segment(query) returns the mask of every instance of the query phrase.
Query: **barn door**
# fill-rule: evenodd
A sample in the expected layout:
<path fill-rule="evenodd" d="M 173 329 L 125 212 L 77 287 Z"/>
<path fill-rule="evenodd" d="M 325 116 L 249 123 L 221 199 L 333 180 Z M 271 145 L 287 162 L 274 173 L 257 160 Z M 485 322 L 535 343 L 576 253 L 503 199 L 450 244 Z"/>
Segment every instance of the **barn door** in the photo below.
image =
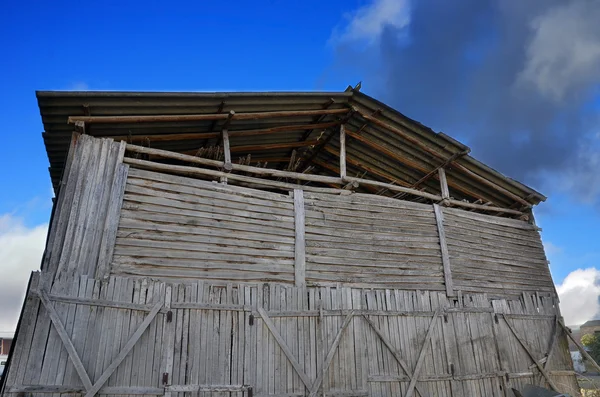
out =
<path fill-rule="evenodd" d="M 308 291 L 299 289 L 282 289 L 283 299 L 275 288 L 276 300 L 272 295 L 267 305 L 269 311 L 262 307 L 258 308 L 254 319 L 256 334 L 256 372 L 255 395 L 262 396 L 367 396 L 366 386 L 362 375 L 361 360 L 357 355 L 361 355 L 363 343 L 360 328 L 365 321 L 351 309 L 350 295 L 343 297 L 335 291 L 322 295 L 323 300 L 315 299 L 314 290 L 307 293 L 312 294 L 312 299 L 301 299 Z M 348 305 L 343 305 L 344 299 L 348 299 Z M 309 302 L 310 308 L 302 307 Z"/>

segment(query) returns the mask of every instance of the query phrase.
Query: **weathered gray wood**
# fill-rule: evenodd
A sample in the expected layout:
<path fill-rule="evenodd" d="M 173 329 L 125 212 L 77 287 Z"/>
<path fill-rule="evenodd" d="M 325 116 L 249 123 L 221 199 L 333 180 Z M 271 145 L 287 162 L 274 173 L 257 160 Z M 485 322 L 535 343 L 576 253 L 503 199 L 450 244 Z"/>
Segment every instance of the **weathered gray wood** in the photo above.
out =
<path fill-rule="evenodd" d="M 536 365 L 541 374 L 545 377 L 548 383 L 554 391 L 559 392 L 559 390 L 552 380 L 549 375 L 542 366 L 537 360 L 527 345 L 521 338 L 517 333 L 513 326 L 503 314 L 502 318 L 503 317 L 506 323 L 514 336 L 532 360 Z"/>
<path fill-rule="evenodd" d="M 198 175 L 214 177 L 216 178 L 225 177 L 230 181 L 235 181 L 285 190 L 291 190 L 299 188 L 304 190 L 316 192 L 340 194 L 350 194 L 351 192 L 342 189 L 313 187 L 305 185 L 301 185 L 258 178 L 217 171 L 195 167 L 172 165 L 163 164 L 144 160 L 140 160 L 126 157 L 124 163 L 143 169 L 159 171 L 174 172 L 184 175 L 198 176 Z M 307 179 L 305 178 L 299 178 L 293 177 L 296 179 Z M 305 174 L 296 174 L 299 175 L 307 175 Z"/>
<path fill-rule="evenodd" d="M 309 397 L 315 397 L 317 394 L 322 382 L 325 375 L 330 366 L 337 348 L 340 342 L 345 330 L 348 326 L 354 315 L 354 312 L 350 312 L 346 317 L 334 340 L 322 365 L 318 376 L 315 380 L 310 389 Z"/>
<path fill-rule="evenodd" d="M 226 171 L 230 171 L 233 169 L 231 159 L 231 151 L 230 147 L 229 134 L 227 129 L 222 129 L 221 135 L 222 135 L 223 146 L 224 154 L 224 162 L 223 167 Z"/>
<path fill-rule="evenodd" d="M 306 374 L 300 365 L 298 361 L 294 356 L 287 345 L 285 341 L 265 311 L 262 307 L 258 307 L 257 310 L 262 319 L 269 330 L 277 342 L 283 352 L 298 374 L 308 390 L 311 390 L 312 382 Z"/>
<path fill-rule="evenodd" d="M 440 183 L 440 187 L 442 199 L 443 200 L 451 199 L 450 198 L 449 190 L 446 175 L 445 170 L 443 167 L 438 169 L 438 175 Z"/>
<path fill-rule="evenodd" d="M 405 397 L 411 397 L 413 394 L 423 363 L 425 356 L 424 354 L 428 346 L 428 343 L 431 337 L 433 329 L 434 329 L 437 323 L 438 315 L 437 311 L 433 316 L 430 323 L 424 342 L 418 357 L 414 372 Z"/>
<path fill-rule="evenodd" d="M 72 394 L 81 394 L 85 393 L 85 389 L 80 386 L 56 385 L 16 385 L 10 387 L 6 392 L 13 393 L 58 393 L 63 394 L 67 393 Z M 144 387 L 103 387 L 98 391 L 97 395 L 164 395 L 164 388 Z"/>
<path fill-rule="evenodd" d="M 108 276 L 116 239 L 124 193 L 129 167 L 123 164 L 118 164 L 112 183 L 110 194 L 108 201 L 108 207 L 104 223 L 102 237 L 99 244 L 100 248 L 96 272 L 96 278 L 106 279 Z"/>
<path fill-rule="evenodd" d="M 406 363 L 402 358 L 399 352 L 385 335 L 379 329 L 373 321 L 369 319 L 367 315 L 363 314 L 363 317 L 379 337 L 392 354 L 402 369 L 406 374 L 408 376 L 406 380 L 408 381 L 412 380 L 413 376 L 412 372 Z M 415 389 L 416 389 L 420 396 L 424 397 L 429 396 L 419 386 L 415 385 Z"/>
<path fill-rule="evenodd" d="M 437 204 L 433 204 L 439 236 L 443 267 L 444 271 L 444 278 L 446 289 L 447 296 L 450 297 L 455 296 L 453 285 L 451 267 L 449 254 L 445 236 L 444 223 L 443 213 L 441 209 Z"/>
<path fill-rule="evenodd" d="M 297 188 L 294 192 L 294 208 L 295 230 L 295 259 L 294 263 L 295 275 L 295 283 L 296 287 L 301 287 L 305 286 L 306 280 L 306 270 L 305 247 L 305 215 L 303 191 Z"/>
<path fill-rule="evenodd" d="M 346 176 L 346 139 L 345 128 L 344 124 L 340 124 L 340 137 L 339 135 L 340 142 L 340 176 L 343 181 Z"/>
<path fill-rule="evenodd" d="M 64 346 L 67 351 L 72 362 L 87 392 L 93 388 L 93 387 L 90 379 L 69 336 L 62 323 L 58 314 L 51 303 L 45 290 L 41 289 L 39 292 L 39 296 L 42 303 L 47 311 L 50 318 Z"/>
<path fill-rule="evenodd" d="M 163 302 L 159 302 L 155 304 L 152 310 L 145 318 L 139 327 L 131 337 L 127 343 L 117 356 L 90 389 L 87 389 L 86 397 L 93 397 L 100 389 L 133 348 L 137 342 L 163 306 Z"/>

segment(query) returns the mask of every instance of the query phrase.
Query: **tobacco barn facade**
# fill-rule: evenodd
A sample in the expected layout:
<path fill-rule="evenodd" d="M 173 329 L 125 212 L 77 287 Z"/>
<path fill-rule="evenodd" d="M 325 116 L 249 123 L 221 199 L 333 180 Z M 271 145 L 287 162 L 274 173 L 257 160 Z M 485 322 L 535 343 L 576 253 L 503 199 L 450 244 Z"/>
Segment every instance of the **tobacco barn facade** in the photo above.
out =
<path fill-rule="evenodd" d="M 342 93 L 195 93 L 37 92 L 56 198 L 41 270 L 32 275 L 2 389 L 2 396 L 114 395 L 183 396 L 200 395 L 276 396 L 513 396 L 511 389 L 531 383 L 579 395 L 555 291 L 531 208 L 546 198 L 529 187 L 504 176 L 471 157 L 466 146 L 441 133 L 437 133 L 351 87 Z"/>

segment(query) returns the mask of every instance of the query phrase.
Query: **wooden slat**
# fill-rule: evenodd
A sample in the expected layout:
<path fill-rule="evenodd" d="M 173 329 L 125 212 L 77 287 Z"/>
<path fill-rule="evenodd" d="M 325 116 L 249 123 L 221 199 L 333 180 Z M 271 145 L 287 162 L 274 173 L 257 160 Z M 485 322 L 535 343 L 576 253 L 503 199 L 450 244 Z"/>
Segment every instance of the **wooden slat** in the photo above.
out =
<path fill-rule="evenodd" d="M 305 215 L 303 191 L 297 188 L 294 192 L 294 204 L 295 226 L 295 260 L 294 264 L 295 274 L 295 285 L 298 287 L 303 287 L 306 282 L 306 270 L 305 247 Z"/>
<path fill-rule="evenodd" d="M 93 387 L 91 381 L 71 340 L 61 321 L 59 316 L 54 307 L 51 303 L 46 292 L 42 288 L 39 292 L 40 299 L 46 309 L 55 328 L 64 346 L 67 351 L 72 362 L 84 386 L 86 391 L 90 391 Z"/>
<path fill-rule="evenodd" d="M 440 245 L 442 256 L 442 261 L 444 272 L 444 277 L 446 289 L 447 296 L 450 297 L 455 296 L 454 292 L 451 267 L 449 254 L 447 245 L 446 240 L 444 226 L 444 221 L 442 209 L 436 204 L 434 204 L 434 209 L 437 225 L 439 235 Z"/>

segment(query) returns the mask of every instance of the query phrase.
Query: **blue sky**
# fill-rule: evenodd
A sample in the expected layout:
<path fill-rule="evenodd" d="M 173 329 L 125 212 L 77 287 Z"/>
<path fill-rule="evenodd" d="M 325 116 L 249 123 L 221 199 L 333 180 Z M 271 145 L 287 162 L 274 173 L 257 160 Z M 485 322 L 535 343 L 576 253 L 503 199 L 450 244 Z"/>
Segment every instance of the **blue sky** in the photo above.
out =
<path fill-rule="evenodd" d="M 473 156 L 541 190 L 549 199 L 536 212 L 554 278 L 563 299 L 563 314 L 579 311 L 582 299 L 589 308 L 582 316 L 597 315 L 600 286 L 600 177 L 599 136 L 600 30 L 596 27 L 600 9 L 596 2 L 533 1 L 516 10 L 501 2 L 456 2 L 451 9 L 445 2 L 427 0 L 414 4 L 408 0 L 273 1 L 218 2 L 4 2 L 0 14 L 0 105 L 2 190 L 0 194 L 0 249 L 4 243 L 4 254 L 29 251 L 3 267 L 20 275 L 12 281 L 19 295 L 29 268 L 39 267 L 44 226 L 48 222 L 52 196 L 35 90 L 248 91 L 341 90 L 362 80 L 363 91 L 392 105 L 405 114 L 471 145 Z M 0 320 L 0 331 L 10 326 Z"/>

